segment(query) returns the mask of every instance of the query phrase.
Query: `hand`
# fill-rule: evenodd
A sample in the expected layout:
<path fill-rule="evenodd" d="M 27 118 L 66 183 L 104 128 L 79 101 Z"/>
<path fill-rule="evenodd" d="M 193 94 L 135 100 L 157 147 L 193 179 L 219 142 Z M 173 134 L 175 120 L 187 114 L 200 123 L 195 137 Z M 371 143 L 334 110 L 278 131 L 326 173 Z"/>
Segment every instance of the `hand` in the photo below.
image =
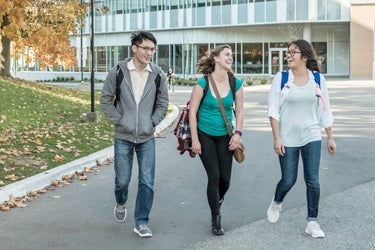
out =
<path fill-rule="evenodd" d="M 229 150 L 233 151 L 234 150 L 239 147 L 240 143 L 239 144 L 241 136 L 237 134 L 233 134 L 233 135 L 230 140 L 229 145 Z"/>
<path fill-rule="evenodd" d="M 285 152 L 285 148 L 283 143 L 281 139 L 278 139 L 274 141 L 274 150 L 276 154 L 280 156 L 284 156 Z"/>
<path fill-rule="evenodd" d="M 197 141 L 193 140 L 192 140 L 192 152 L 199 155 L 202 153 L 201 149 L 201 145 L 198 139 Z"/>
<path fill-rule="evenodd" d="M 336 148 L 337 148 L 336 144 L 333 139 L 329 139 L 327 143 L 327 148 L 330 155 L 334 155 L 336 152 Z"/>

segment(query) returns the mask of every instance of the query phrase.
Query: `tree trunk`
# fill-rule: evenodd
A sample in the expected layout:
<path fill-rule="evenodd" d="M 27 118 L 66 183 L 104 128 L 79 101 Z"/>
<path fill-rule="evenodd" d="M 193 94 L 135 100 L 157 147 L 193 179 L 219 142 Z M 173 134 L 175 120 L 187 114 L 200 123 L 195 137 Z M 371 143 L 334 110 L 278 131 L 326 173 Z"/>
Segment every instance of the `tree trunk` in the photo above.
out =
<path fill-rule="evenodd" d="M 1 52 L 1 72 L 0 70 L 1 76 L 2 76 L 6 78 L 11 77 L 10 70 L 10 66 L 11 62 L 10 57 L 10 46 L 11 42 L 7 37 L 3 36 L 1 38 L 2 49 Z"/>

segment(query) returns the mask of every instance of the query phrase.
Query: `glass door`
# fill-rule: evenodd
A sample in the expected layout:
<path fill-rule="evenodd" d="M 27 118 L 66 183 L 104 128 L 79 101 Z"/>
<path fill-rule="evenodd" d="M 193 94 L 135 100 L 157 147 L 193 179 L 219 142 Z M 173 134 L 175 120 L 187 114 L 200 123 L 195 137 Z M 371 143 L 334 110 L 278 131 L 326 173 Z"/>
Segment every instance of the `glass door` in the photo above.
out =
<path fill-rule="evenodd" d="M 283 70 L 288 70 L 286 58 L 286 53 L 287 49 L 285 48 L 272 48 L 270 49 L 269 58 L 269 71 L 271 75 L 274 75 L 279 72 Z"/>

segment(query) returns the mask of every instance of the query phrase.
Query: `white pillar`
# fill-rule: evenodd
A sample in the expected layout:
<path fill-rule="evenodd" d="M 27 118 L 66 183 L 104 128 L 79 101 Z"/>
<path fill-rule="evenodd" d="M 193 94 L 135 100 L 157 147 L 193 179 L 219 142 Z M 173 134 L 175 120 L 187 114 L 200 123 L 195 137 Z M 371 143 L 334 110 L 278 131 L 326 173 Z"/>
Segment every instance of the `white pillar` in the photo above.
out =
<path fill-rule="evenodd" d="M 306 41 L 311 42 L 311 24 L 304 24 L 303 31 L 303 37 Z"/>
<path fill-rule="evenodd" d="M 372 79 L 375 80 L 375 23 L 374 21 L 373 34 L 373 48 L 372 59 L 373 57 L 372 62 Z"/>

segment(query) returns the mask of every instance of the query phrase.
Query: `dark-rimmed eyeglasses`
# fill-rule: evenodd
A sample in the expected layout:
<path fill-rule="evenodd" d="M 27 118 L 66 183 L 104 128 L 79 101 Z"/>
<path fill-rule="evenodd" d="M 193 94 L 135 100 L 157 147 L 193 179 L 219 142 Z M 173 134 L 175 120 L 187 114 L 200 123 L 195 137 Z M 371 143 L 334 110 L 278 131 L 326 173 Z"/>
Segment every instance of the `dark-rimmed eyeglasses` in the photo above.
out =
<path fill-rule="evenodd" d="M 150 52 L 153 53 L 157 50 L 156 49 L 155 47 L 151 48 L 146 46 L 135 45 L 138 47 L 146 51 L 146 52 Z"/>
<path fill-rule="evenodd" d="M 293 56 L 297 53 L 301 53 L 301 51 L 296 51 L 292 50 L 294 51 L 288 51 L 286 52 L 287 56 L 288 54 L 292 56 Z"/>

